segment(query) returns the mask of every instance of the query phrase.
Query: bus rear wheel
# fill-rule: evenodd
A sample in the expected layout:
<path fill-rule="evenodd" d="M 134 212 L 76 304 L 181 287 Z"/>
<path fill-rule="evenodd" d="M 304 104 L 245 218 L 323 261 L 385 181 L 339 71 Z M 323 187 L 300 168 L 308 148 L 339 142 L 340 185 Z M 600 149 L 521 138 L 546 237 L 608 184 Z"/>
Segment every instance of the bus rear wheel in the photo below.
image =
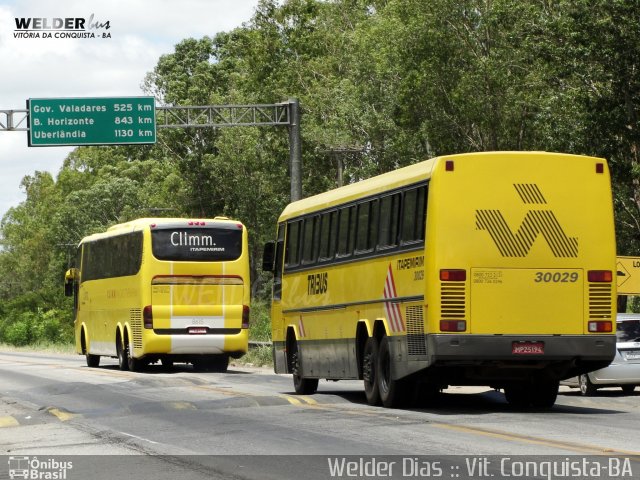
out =
<path fill-rule="evenodd" d="M 211 371 L 219 373 L 223 373 L 227 371 L 229 362 L 229 357 L 225 354 L 219 354 L 211 358 L 209 362 L 208 367 Z"/>
<path fill-rule="evenodd" d="M 529 393 L 524 382 L 522 383 L 516 383 L 509 385 L 504 388 L 504 394 L 507 401 L 512 407 L 519 408 L 525 408 L 529 406 L 530 402 Z"/>
<path fill-rule="evenodd" d="M 120 337 L 118 336 L 116 343 L 116 348 L 119 368 L 121 371 L 125 371 L 129 370 L 128 358 L 127 352 L 125 348 L 122 344 Z"/>
<path fill-rule="evenodd" d="M 531 403 L 533 407 L 546 409 L 552 407 L 556 402 L 559 386 L 559 381 L 548 380 L 546 381 L 539 381 L 534 384 L 534 389 L 531 395 Z"/>
<path fill-rule="evenodd" d="M 380 398 L 378 377 L 376 373 L 379 351 L 378 340 L 374 337 L 370 337 L 366 340 L 363 355 L 363 361 L 362 370 L 365 394 L 369 405 L 375 406 L 380 404 Z"/>
<path fill-rule="evenodd" d="M 87 353 L 86 354 L 86 360 L 87 366 L 91 368 L 95 368 L 99 367 L 100 361 L 100 356 L 98 355 L 94 355 Z"/>
<path fill-rule="evenodd" d="M 84 328 L 82 332 L 81 343 L 82 353 L 85 354 L 87 366 L 91 368 L 95 368 L 99 366 L 100 360 L 100 355 L 93 355 L 88 352 L 87 345 L 86 336 Z"/>
<path fill-rule="evenodd" d="M 384 407 L 391 408 L 397 408 L 403 405 L 406 400 L 406 383 L 403 379 L 397 380 L 393 379 L 391 373 L 391 361 L 392 361 L 389 344 L 389 337 L 385 336 L 380 342 L 376 372 L 379 389 L 380 399 Z"/>
<path fill-rule="evenodd" d="M 293 378 L 294 389 L 297 394 L 308 395 L 316 392 L 319 384 L 319 379 L 304 378 L 300 373 L 300 362 L 299 351 L 297 347 L 297 343 L 294 343 L 293 351 L 291 354 L 291 361 L 290 361 Z"/>

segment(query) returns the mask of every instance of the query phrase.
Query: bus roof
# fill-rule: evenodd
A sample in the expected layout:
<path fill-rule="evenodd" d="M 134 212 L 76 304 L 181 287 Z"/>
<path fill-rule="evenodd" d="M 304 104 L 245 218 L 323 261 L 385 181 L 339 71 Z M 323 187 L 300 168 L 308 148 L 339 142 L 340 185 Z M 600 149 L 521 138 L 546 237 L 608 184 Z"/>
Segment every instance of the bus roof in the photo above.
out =
<path fill-rule="evenodd" d="M 285 221 L 290 218 L 298 216 L 305 213 L 330 207 L 394 188 L 410 185 L 429 178 L 434 165 L 440 158 L 436 157 L 364 180 L 325 192 L 291 203 L 285 208 L 278 221 Z"/>
<path fill-rule="evenodd" d="M 136 219 L 131 221 L 111 226 L 105 231 L 90 235 L 83 238 L 80 243 L 96 240 L 128 232 L 138 231 L 153 225 L 159 226 L 168 225 L 174 225 L 182 223 L 188 224 L 190 222 L 196 225 L 198 221 L 203 224 L 207 224 L 215 222 L 217 224 L 241 224 L 241 222 L 222 216 L 217 216 L 213 218 L 192 219 L 188 218 L 164 218 L 148 217 Z"/>
<path fill-rule="evenodd" d="M 596 158 L 579 155 L 539 151 L 491 151 L 489 152 L 478 152 L 441 156 L 424 161 L 367 179 L 290 203 L 283 211 L 279 218 L 280 222 L 309 213 L 325 209 L 385 191 L 416 183 L 420 181 L 430 179 L 438 163 L 449 159 L 458 161 L 464 158 L 471 160 L 480 160 L 481 158 L 510 156 L 515 158 L 532 157 L 568 157 Z"/>

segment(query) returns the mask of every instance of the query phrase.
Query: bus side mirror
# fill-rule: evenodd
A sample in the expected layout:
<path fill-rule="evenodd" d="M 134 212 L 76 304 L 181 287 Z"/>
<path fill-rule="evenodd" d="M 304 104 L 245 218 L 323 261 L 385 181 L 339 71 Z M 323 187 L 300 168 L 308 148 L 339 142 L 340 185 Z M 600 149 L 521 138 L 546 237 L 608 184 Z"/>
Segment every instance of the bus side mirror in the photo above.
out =
<path fill-rule="evenodd" d="M 65 274 L 65 296 L 73 296 L 74 290 L 74 285 L 78 277 L 78 270 L 75 268 L 70 268 Z"/>
<path fill-rule="evenodd" d="M 264 246 L 262 266 L 263 271 L 273 273 L 275 269 L 274 267 L 275 261 L 275 241 L 268 241 Z"/>

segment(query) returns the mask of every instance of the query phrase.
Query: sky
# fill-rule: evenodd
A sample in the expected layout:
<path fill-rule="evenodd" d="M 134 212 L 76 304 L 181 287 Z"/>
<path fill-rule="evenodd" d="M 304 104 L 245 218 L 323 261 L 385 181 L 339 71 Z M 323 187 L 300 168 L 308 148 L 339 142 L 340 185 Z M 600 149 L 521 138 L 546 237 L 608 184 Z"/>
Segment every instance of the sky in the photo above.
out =
<path fill-rule="evenodd" d="M 258 0 L 58 0 L 0 0 L 0 110 L 25 109 L 28 98 L 93 97 L 117 97 L 146 95 L 141 88 L 145 75 L 153 69 L 161 55 L 173 52 L 174 46 L 186 37 L 199 38 L 235 28 L 250 20 L 258 4 Z M 20 188 L 22 178 L 37 171 L 50 171 L 55 178 L 61 167 L 64 159 L 74 147 L 28 147 L 27 132 L 0 130 L 0 218 L 10 208 L 25 200 L 26 196 Z M 94 23 L 103 25 L 109 22 L 109 28 L 95 28 L 96 38 L 15 38 L 16 18 L 45 18 L 52 24 L 54 18 L 85 18 L 87 25 L 92 15 Z M 102 33 L 108 32 L 112 38 L 102 38 Z M 0 123 L 6 118 L 0 114 Z"/>

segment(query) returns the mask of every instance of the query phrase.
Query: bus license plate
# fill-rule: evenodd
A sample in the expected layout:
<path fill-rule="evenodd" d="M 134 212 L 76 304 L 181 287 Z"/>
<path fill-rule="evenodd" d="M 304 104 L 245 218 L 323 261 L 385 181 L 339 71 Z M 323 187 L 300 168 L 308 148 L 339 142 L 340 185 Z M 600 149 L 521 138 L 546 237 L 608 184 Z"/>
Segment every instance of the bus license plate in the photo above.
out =
<path fill-rule="evenodd" d="M 522 355 L 539 354 L 544 354 L 544 342 L 513 342 L 512 347 L 512 354 Z"/>
<path fill-rule="evenodd" d="M 207 330 L 209 330 L 205 327 L 192 327 L 188 329 L 188 333 L 191 334 L 207 334 Z"/>

